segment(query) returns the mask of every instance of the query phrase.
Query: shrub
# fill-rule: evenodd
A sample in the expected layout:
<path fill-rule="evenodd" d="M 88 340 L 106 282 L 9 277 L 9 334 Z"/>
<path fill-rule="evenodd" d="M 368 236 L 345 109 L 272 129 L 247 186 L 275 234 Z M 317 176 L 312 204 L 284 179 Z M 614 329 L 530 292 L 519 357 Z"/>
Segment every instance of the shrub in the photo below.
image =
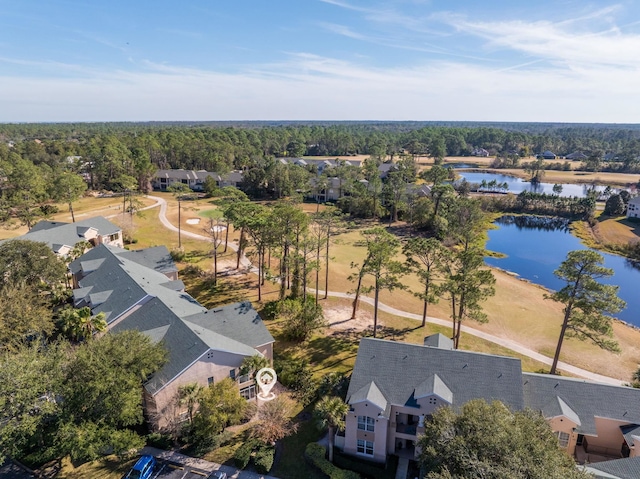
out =
<path fill-rule="evenodd" d="M 260 312 L 263 320 L 274 320 L 277 315 L 279 304 L 280 303 L 277 299 L 273 301 L 270 301 L 265 304 L 263 308 Z"/>
<path fill-rule="evenodd" d="M 185 275 L 196 276 L 200 276 L 203 274 L 203 270 L 199 266 L 190 264 L 185 267 L 181 272 L 181 274 Z"/>
<path fill-rule="evenodd" d="M 184 250 L 178 249 L 172 249 L 170 253 L 172 260 L 176 262 L 181 262 L 185 261 L 186 257 L 186 253 Z"/>
<path fill-rule="evenodd" d="M 239 469 L 243 469 L 247 467 L 251 458 L 251 455 L 254 450 L 260 444 L 255 440 L 248 440 L 241 445 L 235 452 L 234 457 L 234 462 L 235 466 Z"/>
<path fill-rule="evenodd" d="M 352 471 L 343 470 L 330 463 L 325 457 L 325 448 L 317 443 L 309 443 L 305 450 L 305 458 L 311 465 L 317 468 L 331 479 L 360 479 L 360 475 Z"/>
<path fill-rule="evenodd" d="M 259 448 L 254 458 L 254 463 L 256 471 L 260 474 L 267 474 L 271 469 L 273 465 L 275 453 L 275 448 L 270 446 L 264 446 Z"/>
<path fill-rule="evenodd" d="M 147 445 L 161 449 L 165 449 L 166 450 L 172 448 L 173 442 L 171 436 L 157 432 L 154 432 L 146 436 L 146 441 Z"/>
<path fill-rule="evenodd" d="M 295 397 L 301 401 L 305 406 L 311 403 L 315 399 L 317 386 L 312 378 L 312 372 L 308 361 L 303 358 L 278 358 L 274 363 L 274 368 L 278 376 L 278 379 L 281 384 L 293 391 Z"/>

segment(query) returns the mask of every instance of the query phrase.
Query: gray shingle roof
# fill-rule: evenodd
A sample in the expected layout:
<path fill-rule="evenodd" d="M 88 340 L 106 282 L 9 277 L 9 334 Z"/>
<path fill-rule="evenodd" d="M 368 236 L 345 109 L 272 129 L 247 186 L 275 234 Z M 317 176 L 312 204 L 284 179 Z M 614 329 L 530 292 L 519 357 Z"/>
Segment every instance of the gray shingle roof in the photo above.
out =
<path fill-rule="evenodd" d="M 377 406 L 384 411 L 387 409 L 388 403 L 383 394 L 377 386 L 374 380 L 365 385 L 357 391 L 352 394 L 349 401 L 352 404 L 356 404 L 360 402 L 367 401 Z"/>
<path fill-rule="evenodd" d="M 249 302 L 241 302 L 220 307 L 194 315 L 184 317 L 185 320 L 214 332 L 220 334 L 236 341 L 254 348 L 274 341 L 257 312 Z"/>
<path fill-rule="evenodd" d="M 416 399 L 433 395 L 435 395 L 441 398 L 451 404 L 453 403 L 453 394 L 452 392 L 445 383 L 437 374 L 433 374 L 420 384 L 416 386 L 414 394 Z"/>
<path fill-rule="evenodd" d="M 636 424 L 631 424 L 633 425 L 621 426 L 620 428 L 626 442 L 629 447 L 633 447 L 635 442 L 633 436 L 640 437 L 640 425 Z"/>
<path fill-rule="evenodd" d="M 589 465 L 585 467 L 587 471 L 592 473 L 598 478 L 635 479 L 640 478 L 640 457 L 634 457 L 601 462 L 589 464 Z"/>
<path fill-rule="evenodd" d="M 177 272 L 178 270 L 174 262 L 168 249 L 164 246 L 157 246 L 138 250 L 129 251 L 117 248 L 116 253 L 120 256 L 164 274 Z"/>
<path fill-rule="evenodd" d="M 368 338 L 361 340 L 347 395 L 348 402 L 351 396 L 373 380 L 389 403 L 397 405 L 412 404 L 415 400 L 415 388 L 436 374 L 441 378 L 445 378 L 447 388 L 452 392 L 452 405 L 456 408 L 474 398 L 483 398 L 488 401 L 499 400 L 514 409 L 521 409 L 525 406 L 521 384 L 521 365 L 519 359 L 455 350 L 449 350 Z"/>
<path fill-rule="evenodd" d="M 209 350 L 209 346 L 163 303 L 158 298 L 153 298 L 112 328 L 111 332 L 116 332 L 135 329 L 149 335 L 152 340 L 161 340 L 168 351 L 169 359 L 162 369 L 155 373 L 145 386 L 149 393 L 154 394 L 167 383 Z"/>
<path fill-rule="evenodd" d="M 28 240 L 36 242 L 45 242 L 51 249 L 55 245 L 65 245 L 72 247 L 77 243 L 85 239 L 82 235 L 88 228 L 95 228 L 101 236 L 114 234 L 122 230 L 120 227 L 112 223 L 103 217 L 99 216 L 71 223 L 44 221 L 38 223 L 27 233 L 15 239 Z"/>
<path fill-rule="evenodd" d="M 578 379 L 530 373 L 523 373 L 523 386 L 526 404 L 530 408 L 540 411 L 548 418 L 564 414 L 562 404 L 568 406 L 579 418 L 581 423 L 576 429 L 577 433 L 588 435 L 596 435 L 595 416 L 609 418 L 631 424 L 640 424 L 640 390 L 628 387 L 609 385 Z M 562 399 L 561 403 L 556 398 Z"/>
<path fill-rule="evenodd" d="M 91 250 L 71 264 L 72 271 L 79 272 L 89 265 L 94 269 L 79 281 L 80 288 L 73 291 L 76 306 L 92 305 L 93 314 L 105 312 L 111 331 L 134 329 L 144 332 L 154 341 L 163 341 L 169 352 L 169 362 L 144 386 L 153 395 L 211 348 L 247 357 L 258 353 L 254 348 L 274 341 L 257 313 L 248 302 L 233 304 L 209 311 L 184 291 L 182 281 L 168 281 L 166 276 L 157 270 L 144 266 L 145 261 L 153 267 L 156 259 L 165 257 L 159 249 L 148 255 L 129 255 L 125 250 L 101 245 Z M 126 312 L 127 316 L 118 323 L 113 321 Z"/>

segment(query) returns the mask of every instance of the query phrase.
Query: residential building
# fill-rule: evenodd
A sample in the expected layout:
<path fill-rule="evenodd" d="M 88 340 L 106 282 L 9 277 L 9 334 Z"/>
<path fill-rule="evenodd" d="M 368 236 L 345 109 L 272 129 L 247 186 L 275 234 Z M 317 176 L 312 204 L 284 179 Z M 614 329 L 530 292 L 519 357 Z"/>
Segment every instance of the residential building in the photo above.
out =
<path fill-rule="evenodd" d="M 162 342 L 168 351 L 168 362 L 144 384 L 144 411 L 152 425 L 159 430 L 173 427 L 185 418 L 186 411 L 177 400 L 180 386 L 196 382 L 204 387 L 228 377 L 236 381 L 241 394 L 248 399 L 254 398 L 256 394 L 253 378 L 240 375 L 240 367 L 246 357 L 260 355 L 273 360 L 273 339 L 249 302 L 242 302 L 208 310 L 184 291 L 184 284 L 177 279 L 175 267 L 169 264 L 166 249 L 154 249 L 132 252 L 112 247 L 98 246 L 70 264 L 74 280 L 73 300 L 76 307 L 89 306 L 93 314 L 104 313 L 109 331 L 115 332 L 133 329 L 146 333 L 154 342 Z"/>
<path fill-rule="evenodd" d="M 576 151 L 565 156 L 565 159 L 575 161 L 582 161 L 588 159 L 587 155 L 580 151 Z"/>
<path fill-rule="evenodd" d="M 556 154 L 548 150 L 545 151 L 538 156 L 543 157 L 541 158 L 549 160 L 552 159 L 556 159 Z"/>
<path fill-rule="evenodd" d="M 123 237 L 121 228 L 103 217 L 99 216 L 71 223 L 52 221 L 40 221 L 27 233 L 14 239 L 46 243 L 58 256 L 66 256 L 76 244 L 86 240 L 94 246 L 103 244 L 123 247 Z"/>
<path fill-rule="evenodd" d="M 221 181 L 221 177 L 216 173 L 203 170 L 194 170 L 174 169 L 166 170 L 162 169 L 156 171 L 151 181 L 152 187 L 156 190 L 166 191 L 168 187 L 175 183 L 181 183 L 186 185 L 194 191 L 203 191 L 204 183 L 207 177 L 212 177 L 218 185 Z"/>
<path fill-rule="evenodd" d="M 630 199 L 627 205 L 627 210 L 626 214 L 627 218 L 640 218 L 640 196 L 635 197 Z"/>
<path fill-rule="evenodd" d="M 390 453 L 414 459 L 419 454 L 416 444 L 426 422 L 438 407 L 448 406 L 458 409 L 471 399 L 498 400 L 514 410 L 529 408 L 540 411 L 558 437 L 560 447 L 585 461 L 592 455 L 609 458 L 640 456 L 640 390 L 577 379 L 522 372 L 520 359 L 456 350 L 450 340 L 440 334 L 425 338 L 424 345 L 420 345 L 366 338 L 361 340 L 347 395 L 350 410 L 347 415 L 344 437 L 336 441 L 346 453 L 357 455 L 382 463 Z"/>
<path fill-rule="evenodd" d="M 486 149 L 477 147 L 479 148 L 474 148 L 472 152 L 472 156 L 481 157 L 487 157 L 489 156 L 489 152 Z"/>
<path fill-rule="evenodd" d="M 640 457 L 633 457 L 635 458 L 622 459 L 586 464 L 583 468 L 585 471 L 593 475 L 595 479 L 636 479 L 640 478 Z"/>

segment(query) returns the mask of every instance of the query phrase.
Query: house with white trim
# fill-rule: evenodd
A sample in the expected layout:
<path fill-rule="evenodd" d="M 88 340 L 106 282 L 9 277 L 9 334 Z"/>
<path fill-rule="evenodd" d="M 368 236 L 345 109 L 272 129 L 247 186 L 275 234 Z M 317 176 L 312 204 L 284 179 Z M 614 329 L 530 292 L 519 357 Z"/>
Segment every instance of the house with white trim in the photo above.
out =
<path fill-rule="evenodd" d="M 256 394 L 253 378 L 239 373 L 244 358 L 259 354 L 272 362 L 274 340 L 249 302 L 236 303 L 208 310 L 184 291 L 184 284 L 176 278 L 174 270 L 166 259 L 168 252 L 131 252 L 118 248 L 99 246 L 72 262 L 70 266 L 74 279 L 73 301 L 75 307 L 90 306 L 92 314 L 105 313 L 108 331 L 137 330 L 147 335 L 155 342 L 161 342 L 168 349 L 168 362 L 144 384 L 144 406 L 146 415 L 153 427 L 160 430 L 168 428 L 185 419 L 186 409 L 176 400 L 180 386 L 196 382 L 204 387 L 229 377 L 236 381 L 241 395 L 248 399 L 254 398 Z"/>
<path fill-rule="evenodd" d="M 369 338 L 361 340 L 346 399 L 350 409 L 346 417 L 344 437 L 335 441 L 344 452 L 382 463 L 392 454 L 413 459 L 418 457 L 417 441 L 435 410 L 443 405 L 457 409 L 472 399 L 499 400 L 513 410 L 529 408 L 540 412 L 558 437 L 559 444 L 567 453 L 584 461 L 640 456 L 640 390 L 632 388 L 552 375 L 523 373 L 520 359 L 453 349 L 451 340 L 439 334 L 425 338 L 424 346 Z"/>
<path fill-rule="evenodd" d="M 41 221 L 34 225 L 29 232 L 13 239 L 46 243 L 57 256 L 66 256 L 79 242 L 86 241 L 95 246 L 103 244 L 124 247 L 122 229 L 103 217 L 99 216 L 70 223 L 55 221 Z"/>
<path fill-rule="evenodd" d="M 628 218 L 640 218 L 640 195 L 630 199 L 627 205 L 627 209 L 626 216 Z"/>

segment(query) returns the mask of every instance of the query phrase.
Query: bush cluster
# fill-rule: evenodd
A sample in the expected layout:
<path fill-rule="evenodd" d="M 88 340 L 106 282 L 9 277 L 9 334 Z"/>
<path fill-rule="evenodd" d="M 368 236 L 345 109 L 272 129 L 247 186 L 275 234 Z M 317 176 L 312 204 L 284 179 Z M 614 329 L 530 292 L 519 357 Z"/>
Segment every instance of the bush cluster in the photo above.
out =
<path fill-rule="evenodd" d="M 325 457 L 325 448 L 317 443 L 309 443 L 305 450 L 305 458 L 311 465 L 317 468 L 331 479 L 360 479 L 360 475 L 356 472 L 340 469 L 328 461 Z"/>
<path fill-rule="evenodd" d="M 273 446 L 267 445 L 256 439 L 250 439 L 242 444 L 235 452 L 234 457 L 234 464 L 239 469 L 245 469 L 248 465 L 255 450 L 254 461 L 253 461 L 257 472 L 261 474 L 267 474 L 271 469 L 273 465 L 275 453 L 275 449 Z"/>

